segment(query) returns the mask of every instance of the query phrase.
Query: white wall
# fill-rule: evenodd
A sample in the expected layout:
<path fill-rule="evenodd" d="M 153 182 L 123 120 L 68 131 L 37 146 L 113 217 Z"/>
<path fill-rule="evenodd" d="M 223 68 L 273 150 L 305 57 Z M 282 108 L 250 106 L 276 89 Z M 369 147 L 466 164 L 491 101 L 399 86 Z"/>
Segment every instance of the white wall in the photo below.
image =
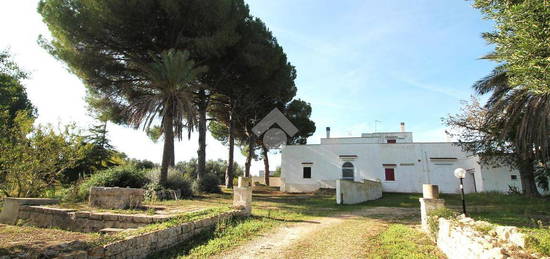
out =
<path fill-rule="evenodd" d="M 351 160 L 355 167 L 355 180 L 368 179 L 381 179 L 384 192 L 422 192 L 422 184 L 426 183 L 439 185 L 440 191 L 444 193 L 458 193 L 458 181 L 453 174 L 454 169 L 461 167 L 474 171 L 474 175 L 470 174 L 464 180 L 465 192 L 474 192 L 474 176 L 476 179 L 477 191 L 484 191 L 483 184 L 488 181 L 494 181 L 489 177 L 482 177 L 481 170 L 477 164 L 477 157 L 470 157 L 457 146 L 451 143 L 398 143 L 396 144 L 329 144 L 307 145 L 293 145 L 284 147 L 282 151 L 282 178 L 283 182 L 282 191 L 310 191 L 320 187 L 328 187 L 335 188 L 335 180 L 341 178 L 341 167 L 345 160 Z M 385 181 L 384 164 L 395 164 L 395 181 Z M 312 179 L 303 179 L 302 172 L 303 166 L 310 166 L 312 170 Z M 496 182 L 492 188 L 507 192 L 508 188 L 504 183 Z M 353 155 L 357 158 L 340 158 L 341 155 Z M 446 160 L 433 160 L 429 158 L 457 158 Z"/>

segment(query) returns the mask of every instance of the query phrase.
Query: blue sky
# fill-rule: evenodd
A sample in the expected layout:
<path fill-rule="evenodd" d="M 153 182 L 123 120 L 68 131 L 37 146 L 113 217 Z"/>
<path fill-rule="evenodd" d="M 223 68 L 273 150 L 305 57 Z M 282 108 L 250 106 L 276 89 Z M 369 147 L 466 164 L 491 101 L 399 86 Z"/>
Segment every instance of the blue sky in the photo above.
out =
<path fill-rule="evenodd" d="M 478 59 L 492 50 L 479 36 L 482 32 L 491 30 L 491 24 L 481 18 L 479 12 L 471 7 L 471 1 L 409 0 L 377 1 L 279 0 L 247 1 L 253 14 L 263 20 L 278 39 L 298 73 L 298 97 L 310 102 L 313 108 L 312 119 L 317 123 L 317 133 L 309 139 L 309 143 L 318 143 L 327 126 L 332 127 L 332 136 L 358 136 L 363 132 L 373 132 L 375 120 L 383 121 L 377 125 L 378 131 L 398 131 L 400 121 L 406 122 L 408 131 L 413 131 L 415 141 L 445 141 L 444 130 L 440 118 L 458 111 L 461 101 L 472 95 L 471 85 L 478 79 L 489 73 L 494 64 Z M 30 99 L 39 110 L 38 123 L 74 123 L 86 129 L 93 121 L 86 113 L 85 88 L 78 78 L 67 72 L 64 64 L 54 59 L 35 43 L 39 34 L 49 35 L 36 10 L 37 0 L 13 1 L 0 2 L 0 9 L 5 10 L 0 18 L 0 48 L 9 48 L 20 65 L 32 73 L 32 77 L 25 81 Z M 109 125 L 110 137 L 115 147 L 133 157 L 160 162 L 162 145 L 151 142 L 143 132 L 115 125 Z M 195 135 L 191 140 L 176 144 L 176 160 L 186 160 L 196 156 L 197 140 Z M 227 149 L 212 138 L 207 137 L 207 159 L 226 158 Z M 280 163 L 280 156 L 273 154 L 270 160 L 274 166 Z M 263 166 L 260 160 L 253 165 L 253 173 Z M 242 163 L 245 159 L 239 155 L 236 159 Z"/>
<path fill-rule="evenodd" d="M 458 110 L 460 99 L 467 99 L 472 92 L 471 87 L 472 83 L 487 74 L 495 64 L 478 59 L 492 50 L 479 35 L 483 32 L 491 30 L 490 22 L 482 19 L 478 11 L 472 8 L 469 1 L 362 1 L 278 0 L 274 1 L 248 1 L 253 14 L 263 19 L 276 36 L 298 71 L 298 96 L 312 103 L 314 120 L 318 127 L 317 136 L 324 135 L 324 127 L 331 126 L 335 136 L 358 136 L 361 132 L 374 131 L 374 120 L 379 120 L 378 130 L 395 131 L 399 129 L 399 122 L 406 122 L 408 130 L 414 131 L 416 140 L 423 141 L 445 141 L 440 118 Z M 318 142 L 318 136 L 311 141 Z"/>

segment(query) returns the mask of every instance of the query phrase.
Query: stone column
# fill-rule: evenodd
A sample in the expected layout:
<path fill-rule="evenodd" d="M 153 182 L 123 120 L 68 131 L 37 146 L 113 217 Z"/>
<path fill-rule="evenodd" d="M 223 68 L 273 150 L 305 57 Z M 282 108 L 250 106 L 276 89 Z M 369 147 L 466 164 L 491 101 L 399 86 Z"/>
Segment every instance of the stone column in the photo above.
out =
<path fill-rule="evenodd" d="M 251 182 L 252 184 L 251 178 L 243 177 L 239 177 L 238 182 L 238 187 L 234 188 L 233 191 L 234 197 L 233 202 L 233 206 L 244 211 L 246 215 L 250 215 L 252 208 L 252 187 Z"/>
<path fill-rule="evenodd" d="M 252 187 L 252 178 L 250 177 L 239 177 L 238 180 L 238 187 Z"/>
<path fill-rule="evenodd" d="M 421 225 L 423 230 L 427 232 L 429 231 L 428 218 L 431 211 L 441 208 L 445 207 L 444 205 L 445 201 L 439 198 L 438 185 L 424 184 L 423 187 L 423 198 L 419 199 L 420 203 L 421 217 Z"/>

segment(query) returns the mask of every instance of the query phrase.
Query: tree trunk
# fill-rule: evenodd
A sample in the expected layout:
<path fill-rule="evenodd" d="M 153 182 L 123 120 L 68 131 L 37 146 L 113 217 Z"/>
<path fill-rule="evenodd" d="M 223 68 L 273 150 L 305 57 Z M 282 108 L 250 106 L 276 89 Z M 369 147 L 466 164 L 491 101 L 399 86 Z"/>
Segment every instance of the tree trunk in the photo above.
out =
<path fill-rule="evenodd" d="M 245 165 L 245 177 L 250 177 L 250 170 L 253 154 L 254 150 L 255 136 L 251 129 L 248 133 L 249 142 L 248 145 L 248 152 Z"/>
<path fill-rule="evenodd" d="M 167 105 L 167 110 L 166 114 L 164 118 L 164 145 L 162 161 L 161 168 L 159 183 L 161 186 L 165 186 L 167 181 L 168 167 L 170 166 L 171 160 L 173 156 L 174 150 L 174 143 L 173 120 L 173 113 L 171 105 Z"/>
<path fill-rule="evenodd" d="M 270 182 L 270 176 L 268 154 L 269 151 L 267 147 L 263 146 L 262 147 L 263 156 L 264 166 L 264 172 L 265 185 L 268 186 L 269 186 Z"/>
<path fill-rule="evenodd" d="M 233 105 L 232 105 L 230 113 L 229 130 L 228 134 L 229 134 L 228 142 L 229 144 L 228 165 L 225 174 L 225 184 L 227 188 L 233 188 L 233 184 L 234 172 L 233 174 L 234 167 L 233 169 L 234 161 L 234 133 L 233 135 L 234 128 L 233 109 Z"/>
<path fill-rule="evenodd" d="M 170 159 L 169 162 L 169 166 L 171 167 L 175 167 L 175 151 L 174 149 L 171 153 Z M 175 145 L 174 148 L 175 150 Z"/>
<path fill-rule="evenodd" d="M 199 180 L 205 174 L 206 158 L 205 159 L 206 151 L 206 130 L 207 132 L 206 123 L 207 101 L 207 97 L 204 90 L 200 90 L 199 95 L 199 103 L 198 107 L 199 119 L 198 125 L 199 137 L 198 142 L 199 140 L 199 148 L 197 152 L 198 156 L 197 167 L 197 179 Z"/>
<path fill-rule="evenodd" d="M 534 162 L 531 158 L 526 160 L 520 160 L 519 163 L 519 170 L 523 192 L 524 196 L 535 197 L 539 197 L 540 195 L 537 189 L 534 174 Z"/>

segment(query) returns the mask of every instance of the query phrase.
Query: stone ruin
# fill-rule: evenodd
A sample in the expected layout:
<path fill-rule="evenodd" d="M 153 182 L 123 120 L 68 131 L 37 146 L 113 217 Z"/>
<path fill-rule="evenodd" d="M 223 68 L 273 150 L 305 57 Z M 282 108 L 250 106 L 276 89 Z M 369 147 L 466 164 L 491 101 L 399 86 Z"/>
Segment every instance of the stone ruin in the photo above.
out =
<path fill-rule="evenodd" d="M 437 227 L 433 235 L 439 249 L 450 259 L 475 258 L 490 258 L 494 259 L 515 258 L 538 258 L 541 256 L 529 254 L 525 249 L 525 236 L 520 232 L 518 228 L 510 226 L 497 226 L 484 221 L 477 221 L 464 215 L 461 215 L 457 218 L 448 219 L 442 218 L 437 219 Z M 429 234 L 430 230 L 428 220 L 432 211 L 445 207 L 445 201 L 439 198 L 439 189 L 437 185 L 423 184 L 423 198 L 420 198 L 421 210 L 421 221 L 422 229 Z"/>
<path fill-rule="evenodd" d="M 128 209 L 139 208 L 144 199 L 145 193 L 145 189 L 130 188 L 108 187 L 91 187 L 90 191 L 89 204 L 92 207 L 100 208 L 105 209 Z"/>

